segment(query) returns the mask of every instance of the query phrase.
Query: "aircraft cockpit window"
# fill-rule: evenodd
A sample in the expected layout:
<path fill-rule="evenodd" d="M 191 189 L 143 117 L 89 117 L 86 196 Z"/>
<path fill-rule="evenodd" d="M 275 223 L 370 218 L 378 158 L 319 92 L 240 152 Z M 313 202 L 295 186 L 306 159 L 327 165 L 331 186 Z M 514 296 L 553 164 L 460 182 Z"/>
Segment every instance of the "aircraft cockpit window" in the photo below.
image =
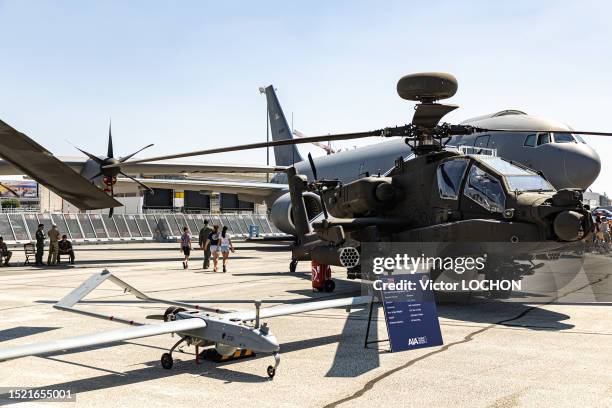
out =
<path fill-rule="evenodd" d="M 542 133 L 538 134 L 538 140 L 537 144 L 538 146 L 549 143 L 551 142 L 549 133 Z"/>
<path fill-rule="evenodd" d="M 512 191 L 527 192 L 532 191 L 532 192 L 555 191 L 554 187 L 547 181 L 542 177 L 538 175 L 513 175 L 505 177 L 507 181 L 509 189 Z"/>
<path fill-rule="evenodd" d="M 554 133 L 554 137 L 555 143 L 576 143 L 576 140 L 572 134 L 562 133 Z"/>
<path fill-rule="evenodd" d="M 460 187 L 468 162 L 468 160 L 462 159 L 457 159 L 442 163 L 438 166 L 437 177 L 438 188 L 440 197 L 444 199 L 452 199 L 456 200 L 458 197 Z"/>
<path fill-rule="evenodd" d="M 503 213 L 505 206 L 505 195 L 500 181 L 482 169 L 475 165 L 473 165 L 470 170 L 467 183 L 464 190 L 464 195 L 489 211 L 493 213 Z"/>
<path fill-rule="evenodd" d="M 586 144 L 586 141 L 580 136 L 582 135 L 574 134 L 574 137 L 581 143 Z"/>
<path fill-rule="evenodd" d="M 531 134 L 527 136 L 524 143 L 524 146 L 531 147 L 535 147 L 536 145 L 536 134 Z"/>

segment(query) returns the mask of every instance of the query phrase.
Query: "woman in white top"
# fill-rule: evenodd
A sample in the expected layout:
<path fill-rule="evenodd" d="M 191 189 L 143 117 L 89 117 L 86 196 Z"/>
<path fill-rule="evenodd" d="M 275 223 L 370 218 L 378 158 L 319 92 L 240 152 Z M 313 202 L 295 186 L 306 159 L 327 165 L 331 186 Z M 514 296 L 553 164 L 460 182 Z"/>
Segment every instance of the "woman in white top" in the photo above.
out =
<path fill-rule="evenodd" d="M 227 233 L 227 226 L 223 226 L 220 238 L 220 250 L 222 254 L 223 258 L 223 272 L 227 272 L 226 266 L 229 255 L 230 249 L 233 254 L 235 251 L 229 233 Z"/>

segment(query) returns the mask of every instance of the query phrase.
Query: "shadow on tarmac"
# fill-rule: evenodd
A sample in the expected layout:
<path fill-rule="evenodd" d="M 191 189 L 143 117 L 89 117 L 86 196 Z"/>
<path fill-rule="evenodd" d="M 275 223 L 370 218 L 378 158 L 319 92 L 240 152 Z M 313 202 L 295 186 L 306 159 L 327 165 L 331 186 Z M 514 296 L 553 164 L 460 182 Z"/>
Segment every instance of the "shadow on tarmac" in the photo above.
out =
<path fill-rule="evenodd" d="M 58 327 L 39 327 L 21 326 L 10 328 L 11 329 L 0 330 L 0 343 L 6 341 L 41 333 L 49 331 L 58 329 Z"/>

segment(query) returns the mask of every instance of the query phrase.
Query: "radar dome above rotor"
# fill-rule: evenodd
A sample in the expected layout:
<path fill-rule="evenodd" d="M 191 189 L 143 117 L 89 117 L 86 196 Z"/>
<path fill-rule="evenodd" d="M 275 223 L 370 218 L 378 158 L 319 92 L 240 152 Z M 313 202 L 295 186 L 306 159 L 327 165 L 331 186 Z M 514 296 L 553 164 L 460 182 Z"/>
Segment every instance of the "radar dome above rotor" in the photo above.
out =
<path fill-rule="evenodd" d="M 458 86 L 457 79 L 452 75 L 448 73 L 432 72 L 416 73 L 403 76 L 397 83 L 397 91 L 400 97 L 407 100 L 429 103 L 438 100 L 452 97 L 456 93 Z"/>

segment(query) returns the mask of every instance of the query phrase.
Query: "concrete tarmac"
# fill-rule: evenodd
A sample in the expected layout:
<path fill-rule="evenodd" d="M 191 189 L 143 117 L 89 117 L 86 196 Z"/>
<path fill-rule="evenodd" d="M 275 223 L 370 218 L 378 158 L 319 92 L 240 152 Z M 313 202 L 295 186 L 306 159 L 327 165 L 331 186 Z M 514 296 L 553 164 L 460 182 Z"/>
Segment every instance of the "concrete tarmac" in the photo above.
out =
<path fill-rule="evenodd" d="M 162 369 L 159 357 L 178 339 L 169 335 L 126 341 L 117 344 L 36 357 L 28 357 L 0 363 L 0 383 L 1 387 L 63 389 L 76 394 L 76 402 L 15 401 L 5 389 L 0 396 L 1 406 L 154 407 L 352 407 L 356 406 L 467 407 L 611 407 L 612 401 L 612 258 L 597 255 L 587 259 L 584 267 L 589 273 L 570 277 L 548 297 L 524 293 L 509 302 L 472 297 L 467 303 L 441 303 L 438 308 L 445 346 L 391 354 L 385 341 L 364 350 L 367 308 L 350 311 L 335 309 L 269 319 L 268 323 L 281 344 L 281 364 L 273 381 L 268 381 L 265 369 L 274 360 L 268 355 L 227 363 L 195 362 L 193 347 L 174 354 L 175 364 L 171 370 Z M 31 343 L 120 328 L 120 324 L 56 310 L 51 305 L 93 274 L 105 268 L 135 287 L 156 297 L 238 310 L 253 308 L 253 299 L 262 299 L 264 307 L 309 300 L 359 294 L 359 284 L 345 279 L 343 271 L 336 267 L 337 289 L 333 294 L 311 292 L 309 263 L 300 263 L 297 274 L 289 274 L 287 242 L 239 242 L 225 274 L 202 270 L 202 252 L 195 250 L 188 270 L 182 268 L 177 244 L 119 244 L 76 247 L 78 264 L 44 268 L 15 266 L 0 268 L 0 349 Z M 107 281 L 86 298 L 81 308 L 146 322 L 145 316 L 162 313 L 167 306 L 139 301 Z M 387 339 L 382 309 L 375 313 L 372 339 Z M 16 253 L 14 261 L 21 263 L 24 257 Z"/>

